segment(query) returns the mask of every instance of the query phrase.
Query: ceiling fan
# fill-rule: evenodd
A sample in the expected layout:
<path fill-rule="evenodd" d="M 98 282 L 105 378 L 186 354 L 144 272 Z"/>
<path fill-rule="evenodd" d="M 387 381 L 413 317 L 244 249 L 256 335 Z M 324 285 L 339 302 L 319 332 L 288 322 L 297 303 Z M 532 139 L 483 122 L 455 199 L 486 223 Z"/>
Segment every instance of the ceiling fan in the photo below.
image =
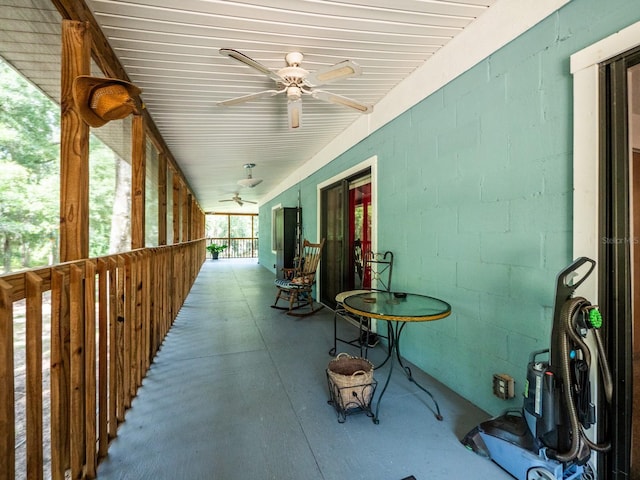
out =
<path fill-rule="evenodd" d="M 236 192 L 232 198 L 220 200 L 220 202 L 236 202 L 239 206 L 243 206 L 244 203 L 258 204 L 254 201 L 243 200 L 239 195 L 240 194 Z"/>
<path fill-rule="evenodd" d="M 273 96 L 282 93 L 286 93 L 288 101 L 288 113 L 290 130 L 301 127 L 302 101 L 302 94 L 308 94 L 317 99 L 331 103 L 348 107 L 362 113 L 368 113 L 372 112 L 372 106 L 362 104 L 352 99 L 325 91 L 314 88 L 315 86 L 333 82 L 361 74 L 361 67 L 348 59 L 334 65 L 314 72 L 309 72 L 300 66 L 303 59 L 303 54 L 299 52 L 288 53 L 285 57 L 287 66 L 277 71 L 273 71 L 242 53 L 232 49 L 224 48 L 219 50 L 220 54 L 228 56 L 262 73 L 277 83 L 277 88 L 243 96 L 220 102 L 217 105 L 226 106 L 231 106 L 250 101 Z"/>

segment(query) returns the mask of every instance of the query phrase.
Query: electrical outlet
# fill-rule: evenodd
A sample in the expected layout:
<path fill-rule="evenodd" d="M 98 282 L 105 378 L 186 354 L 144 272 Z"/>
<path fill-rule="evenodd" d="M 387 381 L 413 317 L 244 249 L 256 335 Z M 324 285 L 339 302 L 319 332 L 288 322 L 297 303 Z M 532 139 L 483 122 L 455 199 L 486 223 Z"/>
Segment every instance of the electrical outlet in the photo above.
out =
<path fill-rule="evenodd" d="M 509 399 L 515 397 L 515 382 L 513 378 L 507 374 L 494 374 L 493 379 L 493 392 L 496 397 L 503 399 Z"/>

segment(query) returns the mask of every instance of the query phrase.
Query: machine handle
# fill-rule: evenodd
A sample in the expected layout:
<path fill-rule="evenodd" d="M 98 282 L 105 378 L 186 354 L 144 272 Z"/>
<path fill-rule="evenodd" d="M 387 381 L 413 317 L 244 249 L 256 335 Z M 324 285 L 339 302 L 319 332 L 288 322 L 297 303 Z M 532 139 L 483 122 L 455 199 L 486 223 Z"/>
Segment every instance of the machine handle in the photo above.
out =
<path fill-rule="evenodd" d="M 531 352 L 529 359 L 529 363 L 532 364 L 536 363 L 536 357 L 540 355 L 545 354 L 550 352 L 549 348 L 545 349 L 544 349 Z"/>
<path fill-rule="evenodd" d="M 560 286 L 561 281 L 564 288 L 568 288 L 572 291 L 568 296 L 580 286 L 590 275 L 595 268 L 596 262 L 588 257 L 579 257 L 569 266 L 558 275 L 558 286 Z M 586 263 L 590 264 L 589 270 L 582 276 L 578 282 L 571 285 L 568 282 L 570 275 L 577 272 L 580 267 Z"/>

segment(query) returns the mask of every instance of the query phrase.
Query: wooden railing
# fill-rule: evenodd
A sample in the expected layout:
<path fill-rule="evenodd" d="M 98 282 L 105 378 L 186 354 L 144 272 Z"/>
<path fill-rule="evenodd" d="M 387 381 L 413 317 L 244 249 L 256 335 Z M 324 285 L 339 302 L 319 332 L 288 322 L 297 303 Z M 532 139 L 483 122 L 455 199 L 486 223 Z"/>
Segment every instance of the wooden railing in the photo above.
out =
<path fill-rule="evenodd" d="M 155 355 L 186 297 L 205 258 L 205 240 L 200 240 L 173 246 L 143 249 L 116 255 L 67 263 L 8 275 L 0 276 L 0 479 L 14 480 L 16 473 L 16 426 L 14 390 L 14 310 L 16 303 L 26 301 L 26 384 L 26 479 L 43 479 L 43 443 L 51 445 L 51 478 L 55 480 L 86 478 L 95 478 L 98 461 L 106 455 L 109 443 L 114 437 Z M 43 365 L 43 294 L 50 291 L 51 304 L 50 325 L 50 365 Z M 43 367 L 50 372 L 50 404 L 46 405 L 43 389 Z M 43 429 L 43 405 L 49 410 L 50 429 Z"/>
<path fill-rule="evenodd" d="M 207 238 L 207 244 L 213 243 L 219 245 L 227 245 L 227 248 L 219 253 L 219 258 L 258 258 L 258 244 L 259 240 L 257 237 L 243 238 L 213 237 L 211 238 Z"/>

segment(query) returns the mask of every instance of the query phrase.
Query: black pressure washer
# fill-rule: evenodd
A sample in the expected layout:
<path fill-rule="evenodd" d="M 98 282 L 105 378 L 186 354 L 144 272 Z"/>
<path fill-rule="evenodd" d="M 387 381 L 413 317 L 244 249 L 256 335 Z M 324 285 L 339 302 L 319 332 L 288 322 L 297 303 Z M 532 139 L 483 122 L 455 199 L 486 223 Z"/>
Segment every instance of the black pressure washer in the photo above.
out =
<path fill-rule="evenodd" d="M 611 403 L 613 384 L 599 329 L 603 322 L 598 308 L 582 297 L 573 297 L 573 293 L 587 278 L 595 268 L 595 261 L 581 256 L 558 275 L 550 349 L 533 352 L 529 358 L 522 410 L 508 411 L 477 426 L 463 438 L 462 443 L 471 450 L 494 461 L 518 480 L 553 480 L 594 479 L 590 462 L 593 451 L 608 451 L 610 442 L 597 443 L 588 438 L 586 432 L 596 421 L 596 412 L 591 396 L 590 369 L 595 359 L 599 365 L 600 383 L 607 405 Z M 594 358 L 587 342 L 588 337 L 594 338 L 597 356 Z M 540 361 L 540 357 L 547 354 L 549 361 Z"/>

